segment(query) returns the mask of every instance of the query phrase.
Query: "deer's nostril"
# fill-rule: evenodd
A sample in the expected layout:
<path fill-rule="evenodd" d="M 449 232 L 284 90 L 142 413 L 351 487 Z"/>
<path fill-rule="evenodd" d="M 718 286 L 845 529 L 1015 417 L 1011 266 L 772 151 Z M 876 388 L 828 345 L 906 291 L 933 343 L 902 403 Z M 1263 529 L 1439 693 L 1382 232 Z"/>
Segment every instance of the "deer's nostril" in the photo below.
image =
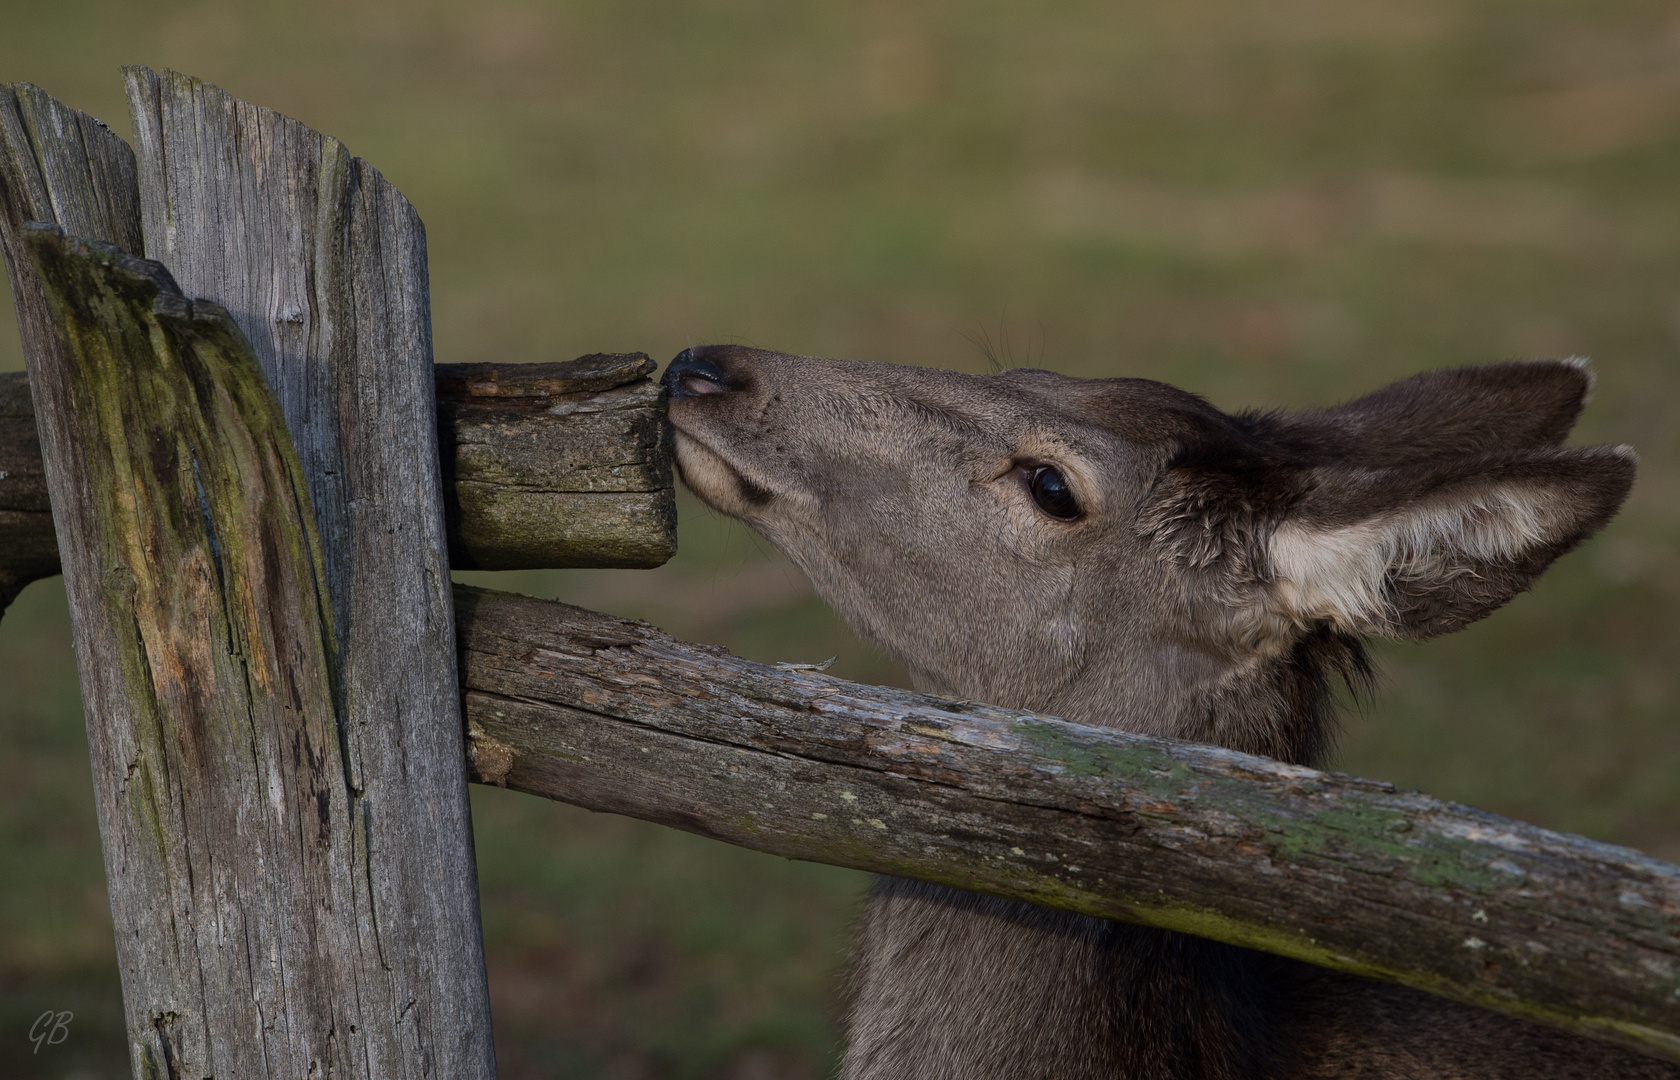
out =
<path fill-rule="evenodd" d="M 717 364 L 696 354 L 697 350 L 691 349 L 679 354 L 668 367 L 662 379 L 662 383 L 672 400 L 727 392 L 732 389 L 724 372 Z"/>

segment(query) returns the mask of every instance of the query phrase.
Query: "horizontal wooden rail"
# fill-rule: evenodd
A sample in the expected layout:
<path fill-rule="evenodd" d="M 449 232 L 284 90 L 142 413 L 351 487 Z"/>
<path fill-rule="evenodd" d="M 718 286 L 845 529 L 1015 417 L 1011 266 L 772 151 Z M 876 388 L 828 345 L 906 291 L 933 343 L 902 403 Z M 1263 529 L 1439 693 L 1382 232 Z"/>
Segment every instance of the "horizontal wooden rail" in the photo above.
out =
<path fill-rule="evenodd" d="M 676 522 L 669 432 L 659 386 L 647 378 L 655 366 L 645 354 L 597 354 L 562 363 L 437 365 L 436 374 L 440 442 L 452 569 L 492 570 L 591 567 L 649 568 L 665 563 L 676 550 Z"/>
<path fill-rule="evenodd" d="M 647 378 L 655 366 L 644 354 L 594 354 L 558 364 L 439 364 L 436 369 L 439 434 L 451 563 L 455 569 L 530 569 L 560 567 L 653 567 L 669 559 L 676 547 L 674 495 L 668 432 L 658 386 Z M 0 374 L 0 612 L 28 582 L 59 573 L 59 561 L 27 377 L 23 372 Z"/>
<path fill-rule="evenodd" d="M 1228 751 L 760 665 L 665 635 L 652 627 L 552 602 L 457 587 L 456 607 L 473 779 L 653 821 L 774 854 L 910 877 L 1199 935 L 1418 988 L 1680 1060 L 1680 869 L 1626 849 L 1536 827 L 1383 784 Z"/>
<path fill-rule="evenodd" d="M 61 569 L 29 385 L 24 372 L 0 375 L 0 614 L 24 586 L 37 579 L 58 574 Z"/>

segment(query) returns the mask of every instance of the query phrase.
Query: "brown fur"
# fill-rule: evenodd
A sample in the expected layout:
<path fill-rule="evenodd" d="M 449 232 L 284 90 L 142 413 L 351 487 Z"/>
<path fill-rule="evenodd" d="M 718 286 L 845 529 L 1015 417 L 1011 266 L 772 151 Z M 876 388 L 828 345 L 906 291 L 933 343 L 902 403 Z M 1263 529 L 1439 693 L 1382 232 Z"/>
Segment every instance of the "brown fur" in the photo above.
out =
<path fill-rule="evenodd" d="M 1562 448 L 1590 387 L 1575 363 L 1506 364 L 1415 376 L 1340 408 L 1292 415 L 1226 415 L 1195 396 L 1149 380 L 1078 380 L 1033 370 L 980 376 L 708 346 L 683 352 L 665 373 L 682 476 L 701 499 L 751 525 L 784 551 L 849 623 L 905 664 L 919 689 L 1318 764 L 1331 736 L 1330 679 L 1363 677 L 1365 636 L 1417 640 L 1455 629 L 1503 604 L 1616 512 L 1633 478 L 1631 451 Z M 1680 1067 L 1418 993 L 1194 938 L 901 880 L 882 879 L 858 929 L 851 982 L 844 1080 L 1123 1077 L 1133 1080 L 1259 1080 L 1263 1078 L 1680 1077 Z M 1081 513 L 1063 521 L 1036 504 L 1030 478 L 1045 465 L 1064 474 Z"/>

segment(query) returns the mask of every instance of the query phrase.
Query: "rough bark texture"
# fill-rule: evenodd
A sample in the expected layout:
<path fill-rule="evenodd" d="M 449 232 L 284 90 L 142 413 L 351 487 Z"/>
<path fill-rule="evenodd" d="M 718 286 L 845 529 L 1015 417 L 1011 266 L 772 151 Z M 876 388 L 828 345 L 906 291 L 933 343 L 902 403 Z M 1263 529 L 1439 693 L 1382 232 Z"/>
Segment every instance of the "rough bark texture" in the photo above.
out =
<path fill-rule="evenodd" d="M 140 227 L 134 156 L 130 148 L 100 121 L 64 106 L 30 83 L 0 84 L 0 239 L 26 358 L 57 354 L 57 339 L 47 304 L 21 240 L 20 226 L 29 221 L 56 222 L 75 235 L 114 244 L 130 252 L 140 249 Z M 63 430 L 34 430 L 30 389 L 18 376 L 8 376 L 0 394 L 0 549 L 0 614 L 20 589 L 34 579 L 57 572 L 58 556 L 51 523 L 43 531 L 40 515 L 49 510 L 39 439 L 59 440 L 58 453 L 68 453 Z M 72 523 L 58 526 L 57 543 L 79 544 L 86 540 Z M 61 388 L 37 388 L 35 396 L 50 400 Z"/>
<path fill-rule="evenodd" d="M 63 332 L 63 367 L 41 363 L 38 380 L 62 388 L 71 407 L 50 417 L 78 452 L 47 459 L 56 476 L 74 478 L 77 500 L 57 499 L 60 520 L 96 541 L 72 548 L 65 569 L 74 611 L 95 778 L 136 1077 L 399 1075 L 385 1064 L 397 1056 L 386 975 L 357 962 L 383 939 L 382 913 L 368 898 L 369 837 L 334 711 L 332 615 L 304 481 L 283 422 L 238 328 L 219 305 L 185 300 L 162 266 L 34 224 L 24 229 L 39 281 Z"/>
<path fill-rule="evenodd" d="M 339 730 L 350 792 L 347 814 L 370 835 L 355 914 L 364 924 L 353 939 L 333 943 L 353 980 L 318 984 L 323 999 L 352 994 L 360 1012 L 354 1029 L 334 1028 L 336 1039 L 355 1043 L 344 1069 L 379 1077 L 488 1077 L 494 1069 L 467 795 L 436 433 L 425 237 L 418 215 L 398 191 L 335 140 L 190 77 L 129 67 L 126 73 L 134 132 L 146 254 L 167 267 L 188 294 L 217 297 L 246 336 L 291 433 L 317 519 L 334 626 Z"/>
<path fill-rule="evenodd" d="M 660 565 L 676 552 L 675 514 L 669 431 L 661 391 L 647 376 L 655 367 L 650 358 L 641 354 L 593 354 L 568 363 L 515 365 L 447 365 L 438 367 L 439 431 L 451 542 L 451 565 L 456 569 L 513 569 L 547 567 L 650 567 Z"/>
<path fill-rule="evenodd" d="M 451 568 L 532 569 L 587 566 L 644 567 L 662 564 L 676 551 L 675 505 L 665 404 L 656 384 L 645 376 L 654 365 L 644 354 L 586 356 L 564 363 L 436 365 L 438 428 Z M 24 373 L 0 374 L 0 613 L 25 584 L 60 572 L 29 388 Z"/>
<path fill-rule="evenodd" d="M 649 626 L 549 602 L 458 587 L 456 593 L 473 779 L 650 820 L 771 853 L 907 877 L 1204 936 L 1407 985 L 1680 1059 L 1680 869 L 1626 849 L 1549 831 L 1386 785 L 1227 751 L 759 665 L 669 637 Z"/>

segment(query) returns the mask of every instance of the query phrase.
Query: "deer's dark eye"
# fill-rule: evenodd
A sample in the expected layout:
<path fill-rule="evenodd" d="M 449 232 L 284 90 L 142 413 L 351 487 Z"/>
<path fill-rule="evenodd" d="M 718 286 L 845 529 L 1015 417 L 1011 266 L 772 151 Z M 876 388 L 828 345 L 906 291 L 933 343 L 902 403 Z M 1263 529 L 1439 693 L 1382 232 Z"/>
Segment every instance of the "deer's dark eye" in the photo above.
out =
<path fill-rule="evenodd" d="M 1057 468 L 1041 464 L 1032 470 L 1028 485 L 1035 502 L 1046 514 L 1061 520 L 1073 520 L 1080 516 L 1081 511 L 1065 478 Z"/>

